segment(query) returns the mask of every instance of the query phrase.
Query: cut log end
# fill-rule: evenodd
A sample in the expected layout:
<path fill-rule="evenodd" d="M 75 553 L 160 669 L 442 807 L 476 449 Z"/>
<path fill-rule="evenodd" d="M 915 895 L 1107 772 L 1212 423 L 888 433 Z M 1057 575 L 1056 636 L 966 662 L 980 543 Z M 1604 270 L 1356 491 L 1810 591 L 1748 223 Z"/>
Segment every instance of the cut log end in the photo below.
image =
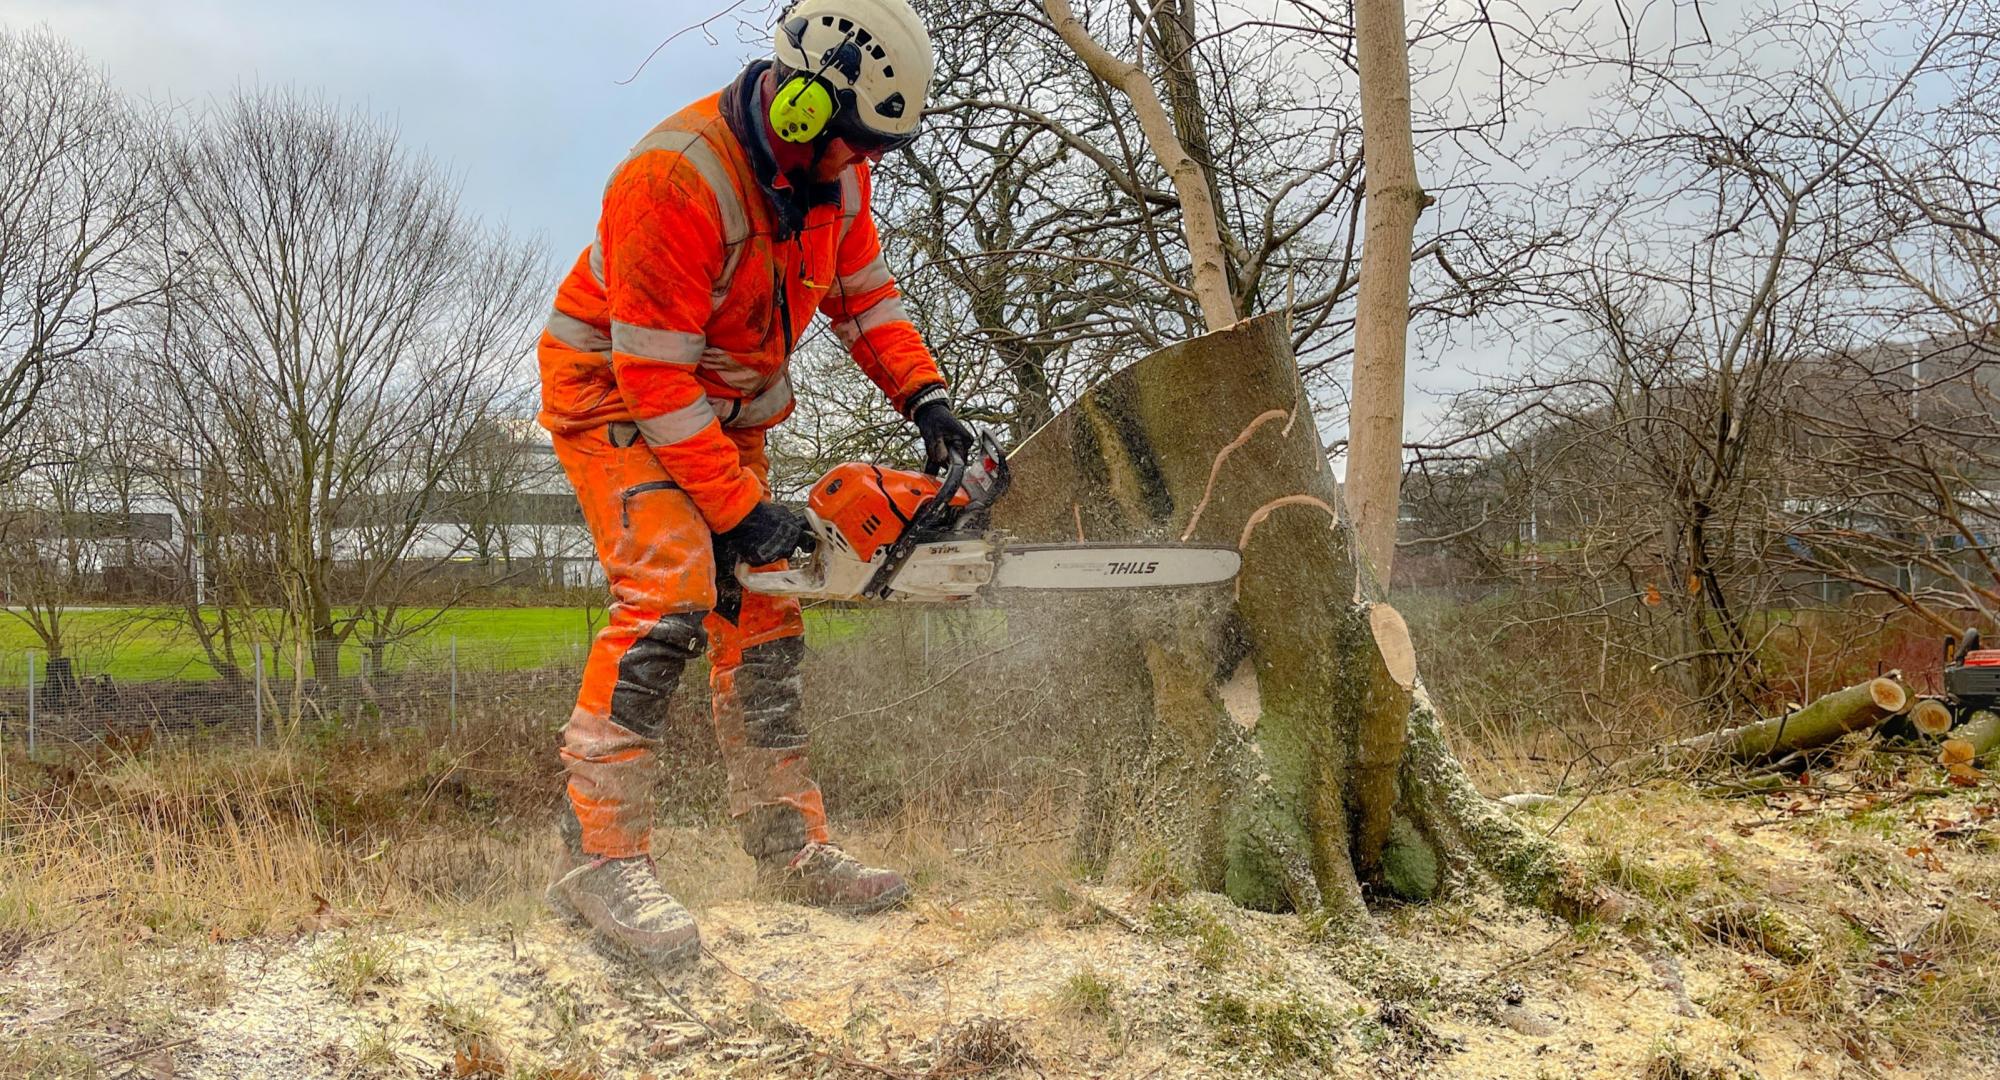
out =
<path fill-rule="evenodd" d="M 1909 694 L 1901 684 L 1894 680 L 1886 677 L 1879 677 L 1872 680 L 1869 685 L 1870 695 L 1877 707 L 1887 714 L 1896 714 L 1901 712 L 1909 705 Z"/>
<path fill-rule="evenodd" d="M 1942 701 L 1935 699 L 1920 699 L 1911 706 L 1908 720 L 1916 730 L 1927 736 L 1935 737 L 1944 735 L 1952 728 L 1954 719 L 1951 709 Z"/>
<path fill-rule="evenodd" d="M 1405 691 L 1415 688 L 1417 676 L 1414 646 L 1406 622 L 1397 610 L 1385 603 L 1374 603 L 1369 610 L 1370 625 L 1387 673 Z"/>

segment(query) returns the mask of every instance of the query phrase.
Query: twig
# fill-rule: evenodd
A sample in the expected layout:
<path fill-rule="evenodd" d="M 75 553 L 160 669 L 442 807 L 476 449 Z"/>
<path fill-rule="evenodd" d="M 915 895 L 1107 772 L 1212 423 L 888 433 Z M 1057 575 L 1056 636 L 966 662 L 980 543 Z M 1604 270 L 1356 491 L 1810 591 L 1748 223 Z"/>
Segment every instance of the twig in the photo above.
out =
<path fill-rule="evenodd" d="M 1116 921 L 1132 933 L 1143 936 L 1146 932 L 1143 926 L 1125 914 L 1116 910 L 1072 884 L 1065 882 L 1061 887 L 1066 894 L 1081 903 Z"/>
<path fill-rule="evenodd" d="M 681 991 L 667 986 L 657 973 L 649 969 L 646 973 L 669 1003 L 694 1023 L 707 1032 L 711 1039 L 719 1041 L 722 1034 L 710 1025 L 687 1004 Z"/>
<path fill-rule="evenodd" d="M 886 712 L 921 697 L 951 680 L 961 672 L 974 664 L 1001 654 L 1024 642 L 1027 638 L 1017 638 L 987 652 L 973 656 L 950 670 L 936 680 L 914 692 L 896 700 L 882 705 L 841 715 L 824 722 L 820 727 L 825 728 L 854 718 Z"/>
<path fill-rule="evenodd" d="M 97 1062 L 97 1068 L 102 1069 L 134 1060 L 145 1055 L 174 1049 L 192 1042 L 194 1038 L 190 1036 L 152 1045 L 141 1045 L 116 1056 Z"/>
<path fill-rule="evenodd" d="M 823 1050 L 814 1050 L 816 1056 L 844 1067 L 864 1070 L 898 1080 L 922 1080 L 925 1074 L 896 1069 L 864 1060 L 844 1052 L 835 1053 Z"/>
<path fill-rule="evenodd" d="M 1578 944 L 1573 937 L 1558 936 L 1540 948 L 1509 961 L 1494 970 L 1493 975 L 1497 976 L 1529 964 L 1537 962 L 1565 946 Z"/>

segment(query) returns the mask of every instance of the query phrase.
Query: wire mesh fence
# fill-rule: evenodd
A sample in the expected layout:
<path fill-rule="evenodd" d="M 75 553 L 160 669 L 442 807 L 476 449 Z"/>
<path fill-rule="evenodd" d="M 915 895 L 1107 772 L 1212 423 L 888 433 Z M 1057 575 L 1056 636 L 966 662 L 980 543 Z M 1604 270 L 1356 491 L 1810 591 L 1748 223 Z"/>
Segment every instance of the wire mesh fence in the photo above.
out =
<path fill-rule="evenodd" d="M 579 617 L 574 630 L 499 639 L 438 633 L 392 643 L 350 645 L 314 656 L 308 647 L 238 642 L 213 650 L 134 645 L 81 647 L 53 658 L 42 648 L 0 653 L 0 741 L 35 751 L 107 740 L 202 738 L 267 743 L 329 728 L 428 726 L 475 731 L 535 728 L 553 732 L 566 719 L 590 648 L 592 622 Z M 846 609 L 823 607 L 807 613 L 809 641 L 837 646 L 859 639 L 892 644 L 905 655 L 942 663 L 1006 638 L 1005 615 L 999 612 L 945 612 L 928 609 Z M 689 670 L 688 681 L 706 681 L 702 670 Z"/>

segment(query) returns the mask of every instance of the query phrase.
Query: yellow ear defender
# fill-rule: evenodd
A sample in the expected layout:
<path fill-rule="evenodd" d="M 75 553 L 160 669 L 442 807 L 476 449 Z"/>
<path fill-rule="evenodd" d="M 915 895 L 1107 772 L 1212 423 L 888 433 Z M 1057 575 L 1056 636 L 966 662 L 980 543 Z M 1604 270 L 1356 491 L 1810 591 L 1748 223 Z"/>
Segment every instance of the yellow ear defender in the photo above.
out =
<path fill-rule="evenodd" d="M 817 75 L 801 73 L 793 76 L 773 94 L 769 110 L 770 125 L 782 140 L 793 143 L 809 143 L 823 133 L 837 110 L 837 103 L 826 81 Z"/>

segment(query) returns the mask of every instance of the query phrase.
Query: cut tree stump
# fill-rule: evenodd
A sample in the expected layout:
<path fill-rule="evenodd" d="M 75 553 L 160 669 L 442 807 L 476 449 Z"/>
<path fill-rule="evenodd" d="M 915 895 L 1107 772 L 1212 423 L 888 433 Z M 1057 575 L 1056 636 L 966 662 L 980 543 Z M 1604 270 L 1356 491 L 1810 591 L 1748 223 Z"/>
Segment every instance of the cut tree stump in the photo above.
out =
<path fill-rule="evenodd" d="M 994 509 L 994 524 L 1025 541 L 1183 541 L 1228 544 L 1243 552 L 1243 570 L 1237 583 L 1194 592 L 1053 602 L 1048 626 L 1055 676 L 1087 688 L 1101 748 L 1080 843 L 1085 860 L 1099 866 L 1136 852 L 1165 853 L 1190 882 L 1257 909 L 1362 911 L 1364 887 L 1416 900 L 1489 874 L 1517 897 L 1556 906 L 1581 902 L 1582 880 L 1557 848 L 1475 789 L 1449 747 L 1418 675 L 1407 626 L 1361 569 L 1281 316 L 1265 316 L 1161 350 L 1097 385 L 1012 453 L 1013 489 Z"/>

